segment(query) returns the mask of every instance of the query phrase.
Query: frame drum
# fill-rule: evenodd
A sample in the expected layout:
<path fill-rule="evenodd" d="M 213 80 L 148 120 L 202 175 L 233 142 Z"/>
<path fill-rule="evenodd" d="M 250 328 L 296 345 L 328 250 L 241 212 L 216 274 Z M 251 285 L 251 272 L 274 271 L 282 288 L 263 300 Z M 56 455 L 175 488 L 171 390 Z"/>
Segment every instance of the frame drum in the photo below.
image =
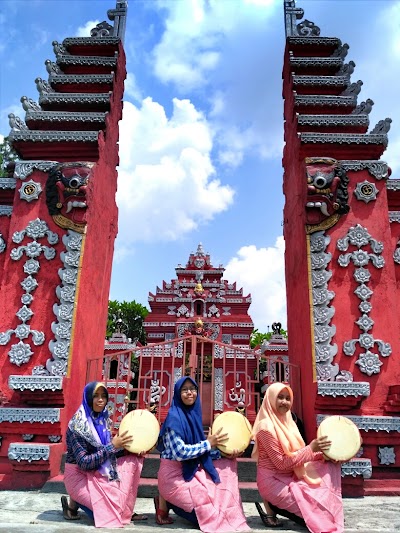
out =
<path fill-rule="evenodd" d="M 322 421 L 317 431 L 317 437 L 326 436 L 332 443 L 329 449 L 322 452 L 329 459 L 337 461 L 347 461 L 353 458 L 360 449 L 362 442 L 361 436 L 358 428 L 350 419 L 344 416 L 334 415 L 326 418 Z"/>
<path fill-rule="evenodd" d="M 133 436 L 133 441 L 125 446 L 125 449 L 132 453 L 148 452 L 156 445 L 160 431 L 160 427 L 157 418 L 147 410 L 143 409 L 136 409 L 125 415 L 120 423 L 119 434 L 121 434 L 128 430 L 128 435 Z"/>
<path fill-rule="evenodd" d="M 228 433 L 228 440 L 222 444 L 217 447 L 223 455 L 231 455 L 236 448 L 240 453 L 245 451 L 250 442 L 252 434 L 252 428 L 250 423 L 246 417 L 239 413 L 234 411 L 227 411 L 217 416 L 214 421 L 211 430 L 211 434 L 215 434 L 221 427 L 222 429 L 221 433 Z"/>

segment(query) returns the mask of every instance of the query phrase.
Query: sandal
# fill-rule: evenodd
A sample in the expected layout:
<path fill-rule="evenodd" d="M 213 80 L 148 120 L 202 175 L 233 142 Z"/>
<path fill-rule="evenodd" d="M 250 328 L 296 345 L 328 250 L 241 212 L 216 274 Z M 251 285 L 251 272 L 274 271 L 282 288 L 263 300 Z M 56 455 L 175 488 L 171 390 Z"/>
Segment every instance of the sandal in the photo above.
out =
<path fill-rule="evenodd" d="M 268 528 L 279 528 L 283 526 L 283 523 L 277 518 L 276 514 L 274 514 L 270 515 L 264 512 L 259 502 L 255 502 L 256 507 L 262 521 L 264 525 Z"/>
<path fill-rule="evenodd" d="M 78 512 L 78 509 L 69 507 L 68 502 L 68 500 L 66 496 L 61 496 L 61 502 L 63 513 L 63 518 L 66 520 L 79 520 L 81 517 Z"/>
<path fill-rule="evenodd" d="M 303 518 L 296 515 L 284 509 L 279 508 L 269 502 L 268 503 L 272 511 L 276 514 L 278 514 L 285 517 L 299 525 L 303 527 L 307 528 L 306 524 Z"/>
<path fill-rule="evenodd" d="M 148 516 L 144 514 L 139 514 L 134 512 L 131 518 L 131 521 L 144 521 L 148 519 Z"/>
<path fill-rule="evenodd" d="M 156 523 L 159 525 L 166 525 L 171 524 L 174 522 L 172 518 L 168 516 L 168 512 L 161 509 L 160 510 L 159 503 L 159 497 L 157 496 L 153 498 L 156 514 Z"/>

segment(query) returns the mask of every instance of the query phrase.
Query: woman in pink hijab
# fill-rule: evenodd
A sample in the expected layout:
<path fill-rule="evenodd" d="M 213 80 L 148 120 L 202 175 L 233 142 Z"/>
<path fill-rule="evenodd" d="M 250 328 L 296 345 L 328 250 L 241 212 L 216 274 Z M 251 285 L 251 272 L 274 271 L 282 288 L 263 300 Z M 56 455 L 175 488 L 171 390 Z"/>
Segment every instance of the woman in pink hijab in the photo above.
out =
<path fill-rule="evenodd" d="M 257 473 L 258 488 L 267 510 L 271 510 L 305 525 L 311 533 L 340 533 L 344 531 L 343 507 L 341 493 L 341 473 L 340 464 L 326 460 L 322 452 L 330 447 L 331 443 L 325 436 L 314 439 L 307 447 L 292 417 L 293 391 L 287 384 L 275 383 L 268 387 L 261 407 L 256 419 L 253 430 L 255 443 L 252 455 L 258 462 Z M 275 518 L 264 514 L 260 506 L 256 504 L 264 523 L 270 527 L 272 524 L 264 517 Z"/>

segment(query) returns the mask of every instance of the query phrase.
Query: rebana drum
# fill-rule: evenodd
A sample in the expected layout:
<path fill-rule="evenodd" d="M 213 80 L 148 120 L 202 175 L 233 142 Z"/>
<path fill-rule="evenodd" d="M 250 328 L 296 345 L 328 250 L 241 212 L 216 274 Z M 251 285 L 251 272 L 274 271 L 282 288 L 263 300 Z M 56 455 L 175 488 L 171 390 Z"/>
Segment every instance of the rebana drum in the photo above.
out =
<path fill-rule="evenodd" d="M 231 455 L 235 449 L 241 453 L 244 452 L 250 443 L 252 432 L 252 428 L 250 423 L 246 417 L 239 413 L 234 411 L 230 412 L 225 412 L 217 416 L 214 421 L 211 430 L 212 434 L 214 434 L 222 427 L 222 433 L 228 433 L 228 440 L 224 443 L 217 446 L 223 455 Z"/>
<path fill-rule="evenodd" d="M 354 457 L 360 449 L 362 442 L 361 436 L 358 428 L 350 419 L 344 416 L 336 415 L 327 417 L 323 420 L 318 428 L 317 435 L 318 437 L 327 436 L 332 443 L 329 449 L 323 451 L 324 455 L 329 459 L 340 461 L 347 461 Z"/>
<path fill-rule="evenodd" d="M 150 451 L 155 445 L 159 436 L 160 428 L 157 418 L 153 414 L 146 410 L 142 409 L 136 409 L 125 415 L 121 422 L 119 430 L 119 434 L 121 434 L 128 430 L 128 435 L 133 436 L 133 441 L 124 447 L 131 453 L 137 453 Z"/>

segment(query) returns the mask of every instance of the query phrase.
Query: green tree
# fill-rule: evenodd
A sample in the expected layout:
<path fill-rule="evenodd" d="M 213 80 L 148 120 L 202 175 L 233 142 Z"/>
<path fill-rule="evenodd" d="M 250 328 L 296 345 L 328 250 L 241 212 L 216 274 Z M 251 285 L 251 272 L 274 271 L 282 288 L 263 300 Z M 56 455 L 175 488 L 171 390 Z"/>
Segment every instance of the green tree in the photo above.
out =
<path fill-rule="evenodd" d="M 8 163 L 14 161 L 19 158 L 17 154 L 12 147 L 8 137 L 5 137 L 1 143 L 0 141 L 0 177 L 7 177 L 7 172 L 6 167 Z"/>
<path fill-rule="evenodd" d="M 272 336 L 274 332 L 270 331 L 266 333 L 259 332 L 258 329 L 254 329 L 250 337 L 250 346 L 253 350 L 256 346 L 260 346 L 264 340 L 269 341 Z M 287 339 L 287 331 L 283 329 L 280 329 L 280 334 L 286 337 Z"/>
<path fill-rule="evenodd" d="M 124 334 L 133 341 L 138 341 L 143 345 L 147 343 L 146 338 L 146 334 L 143 325 L 144 320 L 149 312 L 147 308 L 140 304 L 134 301 L 130 302 L 113 300 L 109 301 L 108 310 L 108 316 L 106 337 L 110 338 L 115 331 L 119 331 Z"/>

